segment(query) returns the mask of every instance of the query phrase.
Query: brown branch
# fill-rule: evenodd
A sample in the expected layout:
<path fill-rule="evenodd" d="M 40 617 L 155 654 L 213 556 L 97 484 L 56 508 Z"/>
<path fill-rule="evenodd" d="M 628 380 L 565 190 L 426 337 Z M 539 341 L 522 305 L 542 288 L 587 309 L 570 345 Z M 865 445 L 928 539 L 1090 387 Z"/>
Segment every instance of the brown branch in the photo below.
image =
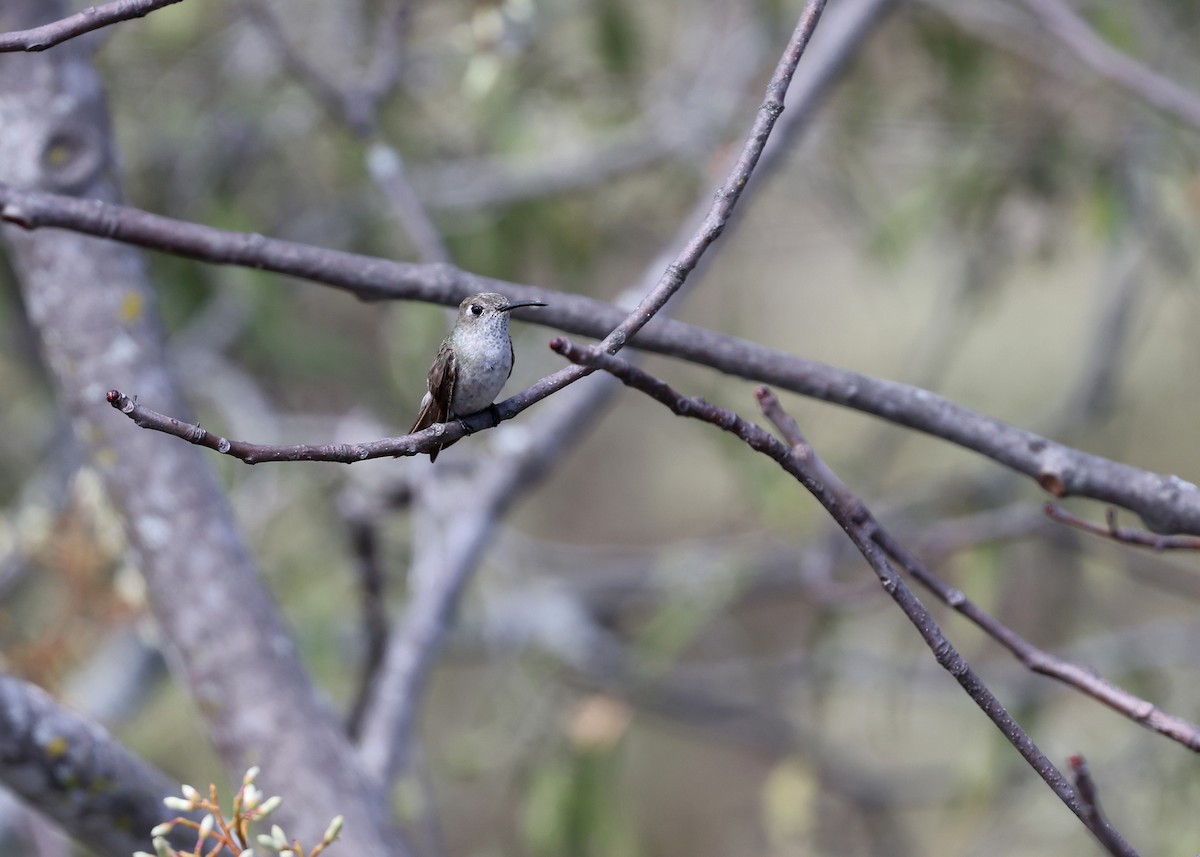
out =
<path fill-rule="evenodd" d="M 270 462 L 317 461 L 350 464 L 371 459 L 417 455 L 481 430 L 492 428 L 589 373 L 587 369 L 570 365 L 548 375 L 526 389 L 482 412 L 448 423 L 435 425 L 414 434 L 359 443 L 275 445 L 232 440 L 208 431 L 197 425 L 156 411 L 139 404 L 136 400 L 116 390 L 107 391 L 106 399 L 111 406 L 125 414 L 140 427 L 164 433 L 235 458 L 251 465 Z"/>
<path fill-rule="evenodd" d="M 901 567 L 942 601 L 965 617 L 1007 649 L 1025 666 L 1032 671 L 1055 679 L 1082 692 L 1144 727 L 1176 741 L 1194 752 L 1200 752 L 1200 726 L 1170 714 L 1101 677 L 1088 667 L 1052 655 L 1038 648 L 972 602 L 963 592 L 945 583 L 876 521 L 872 520 L 873 538 Z"/>
<path fill-rule="evenodd" d="M 1149 548 L 1157 552 L 1172 550 L 1184 550 L 1191 551 L 1200 550 L 1200 537 L 1181 535 L 1171 536 L 1159 535 L 1135 528 L 1118 526 L 1116 519 L 1116 510 L 1112 508 L 1106 509 L 1106 523 L 1103 527 L 1077 516 L 1059 505 L 1048 502 L 1043 507 L 1044 514 L 1052 520 L 1065 524 L 1079 530 L 1125 544 Z"/>
<path fill-rule="evenodd" d="M 705 365 L 720 371 L 868 413 L 965 447 L 1034 479 L 1054 496 L 1084 496 L 1132 510 L 1155 532 L 1200 534 L 1200 489 L 1176 476 L 1155 473 L 1085 453 L 971 410 L 928 391 L 834 367 L 679 321 L 655 318 L 640 332 L 632 346 Z M 365 300 L 409 299 L 455 306 L 465 297 L 483 291 L 498 291 L 514 299 L 543 300 L 552 304 L 522 319 L 578 334 L 601 338 L 619 325 L 626 315 L 615 307 L 589 298 L 475 275 L 447 265 L 415 265 L 203 226 L 103 202 L 22 190 L 0 183 L 0 219 L 28 228 L 59 227 L 218 264 L 234 264 L 321 282 L 347 291 Z M 577 366 L 562 371 L 583 373 Z"/>
<path fill-rule="evenodd" d="M 1117 853 L 1123 841 L 1109 823 L 1100 806 L 1098 793 L 1088 765 L 1085 758 L 1080 754 L 1073 754 L 1068 760 L 1078 793 L 1091 822 L 1090 827 L 1110 853 Z"/>
<path fill-rule="evenodd" d="M 289 461 L 316 461 L 348 463 L 386 457 L 410 456 L 429 451 L 447 440 L 455 440 L 467 433 L 459 423 L 433 426 L 416 434 L 361 443 L 274 445 L 232 440 L 210 432 L 197 425 L 158 412 L 139 404 L 133 399 L 116 390 L 111 390 L 105 395 L 109 404 L 126 415 L 139 427 L 164 433 L 235 458 L 249 464 Z M 478 419 L 490 421 L 490 415 L 484 411 Z"/>
<path fill-rule="evenodd" d="M 799 434 L 794 422 L 784 416 L 773 395 L 764 387 L 757 392 L 766 415 L 780 419 L 778 426 L 793 445 L 789 447 L 761 428 L 730 411 L 697 398 L 683 396 L 661 380 L 614 356 L 577 346 L 562 338 L 556 338 L 550 346 L 569 360 L 581 362 L 614 375 L 625 384 L 648 395 L 678 415 L 705 421 L 737 436 L 755 450 L 766 454 L 804 485 L 840 525 L 871 566 L 883 586 L 924 639 L 940 666 L 947 670 L 1058 797 L 1114 855 L 1134 856 L 1136 852 L 1113 830 L 1107 839 L 1091 827 L 1091 819 L 1077 792 L 992 693 L 945 636 L 928 611 L 893 568 L 873 536 L 877 528 L 863 503 L 837 478 Z"/>
<path fill-rule="evenodd" d="M 78 13 L 38 27 L 0 34 L 0 52 L 33 51 L 42 51 L 68 40 L 116 23 L 140 17 L 160 8 L 177 3 L 181 0 L 114 0 L 108 3 L 89 7 Z"/>

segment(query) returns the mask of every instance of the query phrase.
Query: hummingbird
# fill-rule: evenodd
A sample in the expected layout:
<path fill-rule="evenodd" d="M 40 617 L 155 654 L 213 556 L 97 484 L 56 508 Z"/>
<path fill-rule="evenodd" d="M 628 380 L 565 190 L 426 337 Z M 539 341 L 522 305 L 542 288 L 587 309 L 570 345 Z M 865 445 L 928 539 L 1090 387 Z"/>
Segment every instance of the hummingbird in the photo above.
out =
<path fill-rule="evenodd" d="M 414 433 L 435 424 L 465 417 L 490 407 L 510 376 L 514 361 L 514 353 L 508 325 L 510 311 L 519 307 L 548 305 L 538 301 L 509 301 L 503 294 L 484 292 L 467 298 L 460 304 L 456 321 L 449 335 L 443 340 L 428 375 L 426 392 L 422 400 L 419 413 L 410 431 Z M 434 462 L 441 449 L 451 445 L 452 441 L 430 451 L 430 459 Z"/>

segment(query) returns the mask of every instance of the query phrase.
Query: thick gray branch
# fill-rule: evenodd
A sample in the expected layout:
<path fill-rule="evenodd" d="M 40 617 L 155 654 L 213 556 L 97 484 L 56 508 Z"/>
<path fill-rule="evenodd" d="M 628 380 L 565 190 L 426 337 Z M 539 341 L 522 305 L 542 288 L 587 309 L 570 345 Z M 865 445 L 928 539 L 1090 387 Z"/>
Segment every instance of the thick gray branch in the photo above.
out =
<path fill-rule="evenodd" d="M 59 705 L 38 687 L 0 673 L 0 781 L 30 805 L 58 823 L 64 831 L 99 854 L 126 857 L 136 850 L 150 850 L 150 829 L 175 815 L 163 806 L 162 797 L 178 792 L 179 785 L 123 748 L 100 726 Z"/>
<path fill-rule="evenodd" d="M 319 840 L 330 816 L 344 813 L 346 847 L 350 853 L 388 855 L 403 853 L 396 837 L 377 816 L 377 793 L 360 769 L 334 715 L 301 668 L 281 618 L 259 578 L 209 464 L 197 450 L 148 432 L 132 432 L 112 415 L 103 393 L 115 381 L 182 410 L 184 405 L 164 347 L 152 293 L 139 255 L 127 246 L 62 231 L 28 232 L 6 226 L 2 233 L 33 324 L 59 394 L 125 522 L 132 553 L 143 574 L 174 672 L 187 686 L 227 767 L 236 775 L 255 762 L 263 767 L 263 788 L 284 795 L 288 830 L 305 841 Z M 112 201 L 117 194 L 109 175 L 109 135 L 98 77 L 73 42 L 51 52 L 0 56 L 0 180 Z M 43 0 L 7 0 L 6 21 L 32 20 L 62 13 L 61 5 Z"/>

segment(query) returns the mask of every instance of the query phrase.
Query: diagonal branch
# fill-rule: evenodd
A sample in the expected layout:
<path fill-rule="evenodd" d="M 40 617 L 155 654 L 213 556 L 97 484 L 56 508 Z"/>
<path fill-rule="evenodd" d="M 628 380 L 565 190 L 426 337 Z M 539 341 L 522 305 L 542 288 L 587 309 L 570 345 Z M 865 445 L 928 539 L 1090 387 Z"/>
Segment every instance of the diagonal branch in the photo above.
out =
<path fill-rule="evenodd" d="M 1115 49 L 1102 38 L 1063 0 L 1024 0 L 1024 5 L 1039 18 L 1046 28 L 1098 75 L 1163 112 L 1195 128 L 1200 129 L 1200 95 Z"/>
<path fill-rule="evenodd" d="M 719 190 L 699 229 L 670 263 L 655 287 L 623 321 L 607 335 L 599 347 L 614 354 L 639 332 L 681 287 L 709 247 L 721 234 L 751 177 L 776 123 L 784 108 L 784 99 L 799 62 L 820 19 L 825 6 L 825 0 L 808 0 L 783 54 L 767 86 L 765 99 L 759 109 L 743 147 L 728 176 Z"/>
<path fill-rule="evenodd" d="M 114 0 L 108 3 L 89 7 L 78 13 L 38 27 L 0 34 L 0 52 L 31 51 L 42 51 L 73 38 L 113 24 L 143 16 L 154 10 L 176 3 L 181 0 Z"/>
<path fill-rule="evenodd" d="M 777 426 L 790 436 L 791 448 L 765 430 L 731 411 L 698 398 L 681 395 L 664 381 L 611 354 L 595 353 L 593 349 L 583 348 L 557 337 L 551 347 L 571 361 L 577 360 L 614 375 L 625 385 L 640 391 L 671 409 L 674 414 L 708 422 L 741 439 L 748 447 L 771 458 L 801 483 L 840 525 L 872 568 L 886 591 L 905 614 L 939 663 L 960 685 L 1057 796 L 1114 855 L 1133 857 L 1137 853 L 1109 826 L 1109 837 L 1104 837 L 1092 827 L 1093 816 L 1067 780 L 971 668 L 945 636 L 929 612 L 900 577 L 872 536 L 875 526 L 865 505 L 839 480 L 791 425 Z M 757 393 L 765 411 L 772 409 L 773 393 L 762 387 Z"/>
<path fill-rule="evenodd" d="M 1094 827 L 1094 816 L 1065 777 L 1044 754 L 947 639 L 927 609 L 903 581 L 872 536 L 877 526 L 863 503 L 844 485 L 803 439 L 790 418 L 777 425 L 791 443 L 790 447 L 763 429 L 728 410 L 709 403 L 700 398 L 683 396 L 665 383 L 620 358 L 575 345 L 559 337 L 552 342 L 552 349 L 573 361 L 579 361 L 606 372 L 668 407 L 675 414 L 705 421 L 737 436 L 753 449 L 768 456 L 805 486 L 845 531 L 877 575 L 886 592 L 894 600 L 921 635 L 937 661 L 953 677 L 1065 805 L 1082 821 L 1114 856 L 1135 857 L 1136 853 L 1110 826 L 1103 832 Z M 761 387 L 757 394 L 766 412 L 782 414 L 776 407 L 772 410 L 773 393 Z"/>
<path fill-rule="evenodd" d="M 1080 753 L 1069 757 L 1068 762 L 1075 780 L 1075 784 L 1091 823 L 1092 828 L 1105 846 L 1110 852 L 1119 847 L 1120 837 L 1110 825 L 1101 807 L 1097 790 L 1086 760 Z"/>
<path fill-rule="evenodd" d="M 135 756 L 93 722 L 60 705 L 39 687 L 0 673 L 0 780 L 31 806 L 52 819 L 73 838 L 104 857 L 126 857 L 135 850 L 150 847 L 150 829 L 178 814 L 165 808 L 161 799 L 179 788 L 167 776 Z"/>
<path fill-rule="evenodd" d="M 1200 549 L 1200 537 L 1192 536 L 1169 536 L 1153 534 L 1139 529 L 1117 525 L 1115 510 L 1109 508 L 1106 513 L 1106 526 L 1100 526 L 1077 516 L 1057 504 L 1045 503 L 1043 509 L 1045 515 L 1050 519 L 1088 533 L 1133 546 L 1146 547 L 1157 552 L 1172 550 L 1196 551 Z"/>

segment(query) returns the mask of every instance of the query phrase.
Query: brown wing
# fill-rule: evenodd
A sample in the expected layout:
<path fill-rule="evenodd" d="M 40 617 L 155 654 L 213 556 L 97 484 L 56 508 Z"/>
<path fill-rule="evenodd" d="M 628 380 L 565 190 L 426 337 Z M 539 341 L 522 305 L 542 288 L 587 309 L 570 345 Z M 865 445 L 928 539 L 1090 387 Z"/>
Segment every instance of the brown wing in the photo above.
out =
<path fill-rule="evenodd" d="M 452 400 L 456 370 L 454 352 L 447 342 L 443 342 L 428 375 L 428 394 L 423 398 L 422 407 L 409 433 L 414 433 L 437 423 L 445 422 L 449 416 L 449 404 Z M 436 448 L 430 453 L 431 461 L 434 461 L 440 448 Z"/>

